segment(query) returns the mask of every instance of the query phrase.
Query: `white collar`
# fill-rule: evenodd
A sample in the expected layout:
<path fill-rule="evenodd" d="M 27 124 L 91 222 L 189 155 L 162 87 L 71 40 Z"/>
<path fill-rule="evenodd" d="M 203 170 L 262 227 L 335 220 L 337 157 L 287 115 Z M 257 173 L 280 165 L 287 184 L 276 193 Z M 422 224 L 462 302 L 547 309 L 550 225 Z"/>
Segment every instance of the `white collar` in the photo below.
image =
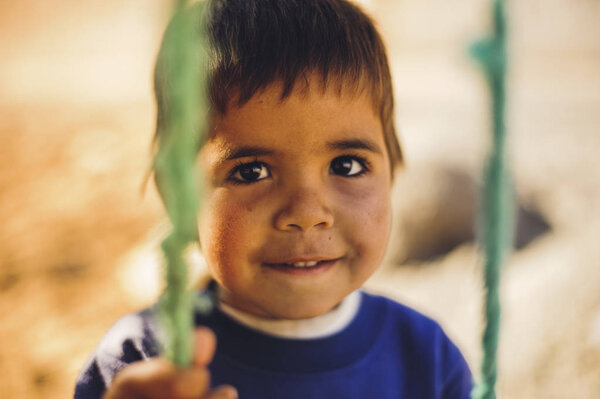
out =
<path fill-rule="evenodd" d="M 361 296 L 359 290 L 353 292 L 343 299 L 337 306 L 327 313 L 311 318 L 294 320 L 282 319 L 269 319 L 256 316 L 234 308 L 222 302 L 218 301 L 218 308 L 224 313 L 241 324 L 258 331 L 278 337 L 297 339 L 310 339 L 321 338 L 332 335 L 344 329 L 353 319 L 357 313 L 360 305 Z"/>

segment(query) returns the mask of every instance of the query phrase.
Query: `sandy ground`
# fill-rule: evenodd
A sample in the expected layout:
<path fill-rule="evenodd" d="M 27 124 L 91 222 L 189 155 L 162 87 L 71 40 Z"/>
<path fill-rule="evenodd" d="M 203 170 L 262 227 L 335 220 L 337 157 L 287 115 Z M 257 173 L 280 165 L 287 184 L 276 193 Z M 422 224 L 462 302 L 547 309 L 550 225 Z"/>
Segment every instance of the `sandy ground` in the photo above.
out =
<path fill-rule="evenodd" d="M 39 1 L 0 2 L 0 219 L 0 393 L 1 398 L 43 398 L 70 397 L 77 372 L 104 332 L 121 315 L 154 301 L 160 286 L 156 247 L 162 231 L 163 212 L 151 184 L 142 195 L 154 115 L 150 81 L 152 61 L 165 19 L 165 1 Z M 600 398 L 600 166 L 596 153 L 600 148 L 600 2 L 594 0 L 510 1 L 511 51 L 509 105 L 510 156 L 519 203 L 545 221 L 549 228 L 510 257 L 502 279 L 503 325 L 499 355 L 499 395 L 504 398 Z M 364 0 L 365 6 L 377 19 L 390 49 L 398 107 L 398 125 L 408 164 L 395 185 L 396 226 L 386 263 L 368 283 L 367 288 L 397 298 L 437 318 L 463 351 L 473 369 L 477 370 L 480 358 L 482 256 L 471 239 L 481 171 L 488 144 L 487 92 L 475 64 L 465 56 L 467 45 L 486 31 L 487 2 L 472 0 Z"/>

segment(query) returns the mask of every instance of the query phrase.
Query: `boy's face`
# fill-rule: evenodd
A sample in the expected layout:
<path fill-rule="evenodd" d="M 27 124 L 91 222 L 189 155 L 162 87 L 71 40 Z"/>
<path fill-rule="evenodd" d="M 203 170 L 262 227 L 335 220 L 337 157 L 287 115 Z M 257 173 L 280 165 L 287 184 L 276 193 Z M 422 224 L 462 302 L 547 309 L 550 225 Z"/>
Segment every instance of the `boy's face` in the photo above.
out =
<path fill-rule="evenodd" d="M 199 154 L 206 180 L 204 209 L 199 221 L 200 243 L 212 274 L 222 288 L 222 299 L 233 307 L 264 317 L 293 319 L 311 317 L 327 312 L 339 303 L 346 295 L 360 287 L 381 262 L 388 240 L 391 218 L 390 196 L 391 180 L 388 156 L 380 122 L 367 95 L 340 95 L 334 90 L 322 91 L 317 81 L 312 80 L 308 93 L 296 90 L 281 103 L 281 85 L 274 84 L 256 95 L 241 108 L 231 106 L 226 115 L 215 120 L 208 142 Z"/>

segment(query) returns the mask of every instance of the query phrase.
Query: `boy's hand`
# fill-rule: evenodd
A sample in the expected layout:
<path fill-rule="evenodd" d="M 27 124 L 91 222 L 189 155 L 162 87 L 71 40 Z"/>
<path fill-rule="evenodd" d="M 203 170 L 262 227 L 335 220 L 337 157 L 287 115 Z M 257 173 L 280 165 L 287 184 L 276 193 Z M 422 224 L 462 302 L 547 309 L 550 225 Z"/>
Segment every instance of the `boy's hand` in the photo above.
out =
<path fill-rule="evenodd" d="M 209 390 L 210 384 L 210 374 L 207 367 L 214 355 L 216 347 L 216 337 L 210 329 L 202 327 L 195 330 L 194 363 L 190 369 L 179 370 L 165 358 L 158 358 L 132 363 L 118 373 L 103 399 L 237 399 L 237 391 L 232 386 L 223 386 L 213 390 Z"/>

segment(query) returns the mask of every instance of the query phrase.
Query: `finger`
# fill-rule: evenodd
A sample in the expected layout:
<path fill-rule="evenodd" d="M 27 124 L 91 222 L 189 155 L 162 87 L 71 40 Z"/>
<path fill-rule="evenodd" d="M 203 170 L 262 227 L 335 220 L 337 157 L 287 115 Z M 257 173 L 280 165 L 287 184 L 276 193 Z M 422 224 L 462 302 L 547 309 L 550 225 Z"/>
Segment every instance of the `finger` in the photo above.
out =
<path fill-rule="evenodd" d="M 135 362 L 129 365 L 117 373 L 103 399 L 108 399 L 137 398 L 142 396 L 142 391 L 144 386 L 152 386 L 159 385 L 162 380 L 164 384 L 165 376 L 172 372 L 172 365 L 164 359 L 159 358 L 146 361 Z"/>
<path fill-rule="evenodd" d="M 207 366 L 211 361 L 214 355 L 216 348 L 216 337 L 213 331 L 206 327 L 200 327 L 195 330 L 194 361 L 194 366 Z"/>
<path fill-rule="evenodd" d="M 233 386 L 225 385 L 217 388 L 213 390 L 206 396 L 202 399 L 238 399 L 238 392 Z"/>
<path fill-rule="evenodd" d="M 175 399 L 197 399 L 206 393 L 210 386 L 210 375 L 207 369 L 203 368 L 193 368 L 184 371 L 180 371 L 175 379 L 171 389 L 172 395 L 167 397 Z"/>
<path fill-rule="evenodd" d="M 200 397 L 206 393 L 210 385 L 210 374 L 206 368 L 193 368 L 185 370 L 179 370 L 164 358 L 159 358 L 133 363 L 118 373 L 104 399 L 112 399 L 159 398 L 190 399 Z"/>

